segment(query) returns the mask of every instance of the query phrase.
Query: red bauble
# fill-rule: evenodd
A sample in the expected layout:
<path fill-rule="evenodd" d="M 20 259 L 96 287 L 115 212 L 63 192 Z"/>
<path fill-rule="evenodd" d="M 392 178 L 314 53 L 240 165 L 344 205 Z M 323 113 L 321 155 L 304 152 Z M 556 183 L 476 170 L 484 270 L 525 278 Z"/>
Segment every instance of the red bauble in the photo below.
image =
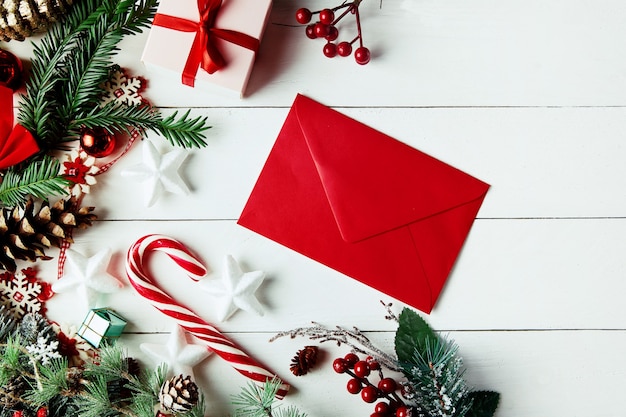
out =
<path fill-rule="evenodd" d="M 15 55 L 5 50 L 0 49 L 0 85 L 3 84 L 15 91 L 22 85 L 22 63 Z"/>
<path fill-rule="evenodd" d="M 102 127 L 96 127 L 98 128 L 86 129 L 81 132 L 80 143 L 82 148 L 88 155 L 99 158 L 108 156 L 114 151 L 116 144 L 115 136 Z"/>

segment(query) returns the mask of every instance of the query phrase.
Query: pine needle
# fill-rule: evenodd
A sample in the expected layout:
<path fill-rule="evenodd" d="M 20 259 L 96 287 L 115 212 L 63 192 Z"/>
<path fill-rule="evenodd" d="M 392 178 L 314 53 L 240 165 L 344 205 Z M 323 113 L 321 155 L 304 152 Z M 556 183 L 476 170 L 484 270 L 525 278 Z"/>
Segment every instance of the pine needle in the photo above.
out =
<path fill-rule="evenodd" d="M 44 156 L 43 159 L 34 161 L 21 170 L 15 167 L 11 167 L 6 173 L 0 187 L 0 202 L 5 206 L 11 207 L 23 205 L 29 195 L 39 198 L 44 199 L 54 195 L 67 195 L 66 188 L 70 182 L 60 174 L 60 164 L 58 160 L 49 156 Z"/>

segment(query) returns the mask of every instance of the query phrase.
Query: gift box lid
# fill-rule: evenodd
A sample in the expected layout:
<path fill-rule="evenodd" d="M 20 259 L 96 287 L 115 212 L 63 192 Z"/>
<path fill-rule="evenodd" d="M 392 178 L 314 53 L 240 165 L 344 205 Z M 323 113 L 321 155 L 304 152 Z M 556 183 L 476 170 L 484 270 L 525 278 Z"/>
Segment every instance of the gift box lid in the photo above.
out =
<path fill-rule="evenodd" d="M 166 74 L 182 86 L 182 74 L 197 32 L 186 32 L 161 26 L 152 25 L 141 60 L 151 72 Z M 232 94 L 243 97 L 251 73 L 255 58 L 255 52 L 212 35 L 211 40 L 219 51 L 226 62 L 225 67 L 211 74 L 199 68 L 195 80 L 195 87 L 203 91 Z M 272 0 L 223 0 L 215 22 L 214 28 L 240 32 L 261 40 L 271 10 Z M 196 22 L 200 21 L 197 1 L 189 0 L 161 0 L 156 13 Z"/>

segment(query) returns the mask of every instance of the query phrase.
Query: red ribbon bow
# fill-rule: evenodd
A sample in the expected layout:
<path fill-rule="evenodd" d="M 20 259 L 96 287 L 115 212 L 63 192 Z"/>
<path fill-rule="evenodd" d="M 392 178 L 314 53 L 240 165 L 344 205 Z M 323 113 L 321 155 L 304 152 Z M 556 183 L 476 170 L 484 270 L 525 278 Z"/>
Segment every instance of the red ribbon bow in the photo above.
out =
<path fill-rule="evenodd" d="M 13 91 L 4 85 L 0 85 L 0 170 L 3 170 L 21 162 L 38 152 L 40 149 L 32 134 L 20 124 L 13 126 L 14 119 L 13 114 Z"/>
<path fill-rule="evenodd" d="M 156 13 L 152 24 L 158 26 L 184 32 L 197 32 L 182 74 L 182 81 L 185 85 L 194 86 L 196 74 L 200 66 L 211 75 L 226 66 L 226 62 L 215 44 L 215 39 L 218 38 L 243 47 L 256 53 L 259 48 L 259 40 L 242 32 L 214 27 L 217 15 L 222 4 L 222 0 L 197 0 L 200 21 L 196 22 L 183 18 Z"/>

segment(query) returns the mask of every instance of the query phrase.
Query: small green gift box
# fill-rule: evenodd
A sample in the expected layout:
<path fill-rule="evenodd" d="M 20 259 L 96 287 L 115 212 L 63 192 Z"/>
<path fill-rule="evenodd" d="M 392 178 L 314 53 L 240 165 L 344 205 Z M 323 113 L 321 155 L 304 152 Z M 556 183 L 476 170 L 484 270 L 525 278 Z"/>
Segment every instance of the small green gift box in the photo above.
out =
<path fill-rule="evenodd" d="M 97 349 L 105 339 L 117 338 L 121 335 L 127 323 L 125 319 L 110 309 L 106 308 L 90 310 L 78 331 L 79 335 Z"/>

